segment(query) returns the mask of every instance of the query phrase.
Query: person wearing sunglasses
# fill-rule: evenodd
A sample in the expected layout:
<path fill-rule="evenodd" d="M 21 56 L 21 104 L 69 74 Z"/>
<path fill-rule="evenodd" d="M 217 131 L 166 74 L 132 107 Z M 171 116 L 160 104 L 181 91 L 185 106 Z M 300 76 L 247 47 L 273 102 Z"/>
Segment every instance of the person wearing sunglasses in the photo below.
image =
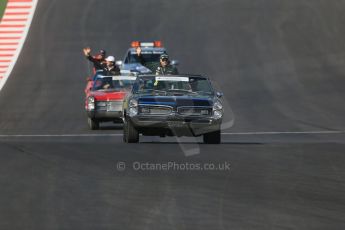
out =
<path fill-rule="evenodd" d="M 176 67 L 170 64 L 169 57 L 167 54 L 162 54 L 160 57 L 160 64 L 157 68 L 156 71 L 156 75 L 177 75 L 178 73 L 178 71 Z"/>

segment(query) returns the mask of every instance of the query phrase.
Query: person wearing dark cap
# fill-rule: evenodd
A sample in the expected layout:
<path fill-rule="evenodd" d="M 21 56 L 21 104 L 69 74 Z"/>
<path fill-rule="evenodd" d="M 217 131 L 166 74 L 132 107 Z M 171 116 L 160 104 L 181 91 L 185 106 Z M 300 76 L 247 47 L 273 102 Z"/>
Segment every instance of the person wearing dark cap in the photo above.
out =
<path fill-rule="evenodd" d="M 84 54 L 87 59 L 94 64 L 94 72 L 98 71 L 96 70 L 101 70 L 105 68 L 106 66 L 106 62 L 105 58 L 106 54 L 106 51 L 102 49 L 100 50 L 98 55 L 92 56 L 91 53 L 91 48 L 89 47 L 87 47 L 83 49 Z"/>
<path fill-rule="evenodd" d="M 160 64 L 157 68 L 156 71 L 156 75 L 177 75 L 178 73 L 178 71 L 176 67 L 170 64 L 169 57 L 167 54 L 162 54 L 160 57 Z"/>

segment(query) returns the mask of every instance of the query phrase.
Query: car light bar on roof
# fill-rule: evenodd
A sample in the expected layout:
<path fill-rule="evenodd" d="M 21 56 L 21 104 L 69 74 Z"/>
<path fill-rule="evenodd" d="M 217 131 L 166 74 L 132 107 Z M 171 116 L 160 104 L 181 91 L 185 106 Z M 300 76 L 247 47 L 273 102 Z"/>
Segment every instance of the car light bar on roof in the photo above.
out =
<path fill-rule="evenodd" d="M 135 48 L 140 46 L 140 42 L 138 41 L 133 41 L 131 44 L 132 47 Z"/>
<path fill-rule="evenodd" d="M 154 41 L 154 46 L 157 47 L 162 47 L 163 46 L 161 41 Z"/>
<path fill-rule="evenodd" d="M 144 42 L 134 41 L 131 43 L 131 47 L 135 48 L 138 47 L 162 47 L 162 42 L 160 41 L 148 42 Z"/>

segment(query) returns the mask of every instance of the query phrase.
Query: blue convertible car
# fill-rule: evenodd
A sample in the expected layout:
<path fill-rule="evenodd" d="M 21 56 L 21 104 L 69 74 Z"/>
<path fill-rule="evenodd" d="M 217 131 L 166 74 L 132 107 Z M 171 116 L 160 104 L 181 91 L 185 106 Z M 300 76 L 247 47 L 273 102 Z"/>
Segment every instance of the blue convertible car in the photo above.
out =
<path fill-rule="evenodd" d="M 221 99 L 222 93 L 214 91 L 210 81 L 207 77 L 195 75 L 162 76 L 148 75 L 138 76 L 135 82 L 131 92 L 126 98 L 123 105 L 123 112 L 124 130 L 123 137 L 125 142 L 130 143 L 135 143 L 139 141 L 139 134 L 153 136 L 203 136 L 204 143 L 217 144 L 221 142 L 221 126 L 223 114 L 223 108 Z"/>

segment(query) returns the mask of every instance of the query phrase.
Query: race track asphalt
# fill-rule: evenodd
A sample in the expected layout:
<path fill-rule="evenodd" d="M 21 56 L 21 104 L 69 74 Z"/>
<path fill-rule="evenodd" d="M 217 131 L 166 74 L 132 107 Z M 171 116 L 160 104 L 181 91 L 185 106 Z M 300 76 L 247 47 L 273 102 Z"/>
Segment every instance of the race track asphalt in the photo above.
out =
<path fill-rule="evenodd" d="M 107 0 L 39 0 L 35 16 L 28 37 L 15 67 L 0 96 L 0 229 L 243 229 L 345 229 L 345 108 L 344 104 L 345 94 L 345 28 L 345 1 L 297 0 L 185 0 L 165 1 L 147 0 L 143 1 Z M 171 57 L 180 61 L 179 71 L 185 73 L 200 73 L 209 76 L 224 93 L 224 102 L 228 110 L 222 145 L 201 145 L 201 138 L 143 138 L 140 144 L 122 144 L 121 125 L 104 124 L 101 130 L 89 131 L 83 106 L 85 80 L 90 74 L 91 66 L 82 55 L 82 48 L 89 45 L 95 50 L 103 48 L 120 60 L 132 40 L 158 40 L 163 41 Z M 150 164 L 173 164 L 175 168 L 168 170 L 136 170 L 140 162 L 144 167 Z M 204 165 L 231 166 L 222 170 L 188 170 L 182 167 Z M 117 170 L 123 163 L 126 169 Z"/>

